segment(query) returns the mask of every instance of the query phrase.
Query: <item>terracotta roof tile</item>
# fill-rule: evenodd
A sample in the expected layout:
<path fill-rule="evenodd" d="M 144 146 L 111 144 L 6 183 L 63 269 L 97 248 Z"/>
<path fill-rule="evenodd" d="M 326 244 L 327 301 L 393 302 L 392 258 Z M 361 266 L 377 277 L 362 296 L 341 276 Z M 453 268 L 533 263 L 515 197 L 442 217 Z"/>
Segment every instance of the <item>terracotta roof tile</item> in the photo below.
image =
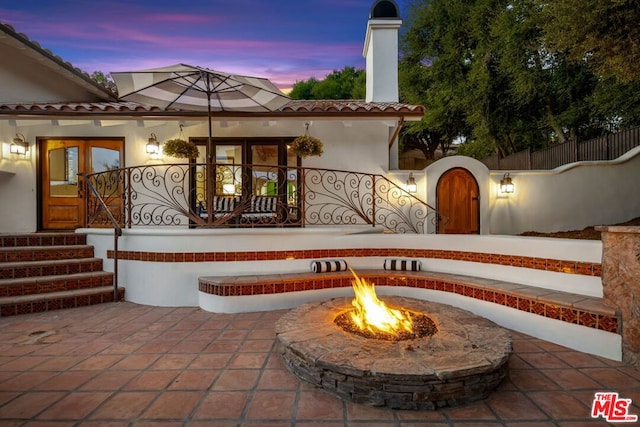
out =
<path fill-rule="evenodd" d="M 424 106 L 399 103 L 374 103 L 357 100 L 327 100 L 321 101 L 291 100 L 278 110 L 268 113 L 222 113 L 227 116 L 239 115 L 262 116 L 292 116 L 325 115 L 404 115 L 416 117 L 424 114 Z M 131 114 L 137 115 L 141 114 L 150 115 L 175 115 L 204 116 L 207 112 L 172 109 L 164 110 L 157 107 L 130 102 L 112 102 L 78 103 L 69 102 L 63 103 L 9 104 L 0 104 L 0 115 L 21 114 L 53 115 L 74 114 L 112 114 L 120 116 Z M 218 116 L 221 112 L 216 112 Z"/>

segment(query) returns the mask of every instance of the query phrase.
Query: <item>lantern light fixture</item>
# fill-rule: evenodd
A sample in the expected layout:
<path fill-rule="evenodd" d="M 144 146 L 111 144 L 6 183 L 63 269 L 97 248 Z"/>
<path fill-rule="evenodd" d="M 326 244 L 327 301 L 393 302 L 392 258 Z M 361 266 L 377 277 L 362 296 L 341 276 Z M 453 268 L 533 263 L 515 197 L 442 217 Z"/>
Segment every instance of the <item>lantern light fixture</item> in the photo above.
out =
<path fill-rule="evenodd" d="M 500 192 L 503 193 L 513 193 L 514 191 L 514 185 L 511 178 L 509 173 L 508 172 L 504 174 L 504 175 L 500 182 Z"/>
<path fill-rule="evenodd" d="M 10 145 L 10 153 L 20 155 L 25 157 L 29 149 L 29 144 L 23 134 L 17 133 L 15 137 Z"/>
<path fill-rule="evenodd" d="M 417 186 L 413 173 L 410 173 L 408 179 L 406 183 L 406 188 L 407 192 L 412 193 L 416 193 L 417 191 Z"/>
<path fill-rule="evenodd" d="M 151 133 L 147 143 L 146 146 L 146 150 L 147 154 L 154 156 L 155 155 L 156 156 L 160 154 L 160 145 L 155 134 Z"/>

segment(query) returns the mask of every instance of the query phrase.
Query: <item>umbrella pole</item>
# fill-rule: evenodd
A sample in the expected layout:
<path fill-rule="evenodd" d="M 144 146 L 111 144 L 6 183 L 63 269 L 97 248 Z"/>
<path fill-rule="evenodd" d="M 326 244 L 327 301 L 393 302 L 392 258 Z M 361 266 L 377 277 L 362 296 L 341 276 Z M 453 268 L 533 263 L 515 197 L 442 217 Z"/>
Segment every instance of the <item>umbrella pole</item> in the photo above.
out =
<path fill-rule="evenodd" d="M 207 91 L 208 105 L 208 131 L 209 129 L 207 144 L 206 187 L 207 213 L 209 211 L 208 222 L 212 222 L 215 218 L 213 209 L 214 207 L 214 202 L 215 174 L 213 160 L 215 158 L 213 152 L 212 133 L 211 112 L 211 103 L 210 105 L 211 95 L 209 90 Z"/>

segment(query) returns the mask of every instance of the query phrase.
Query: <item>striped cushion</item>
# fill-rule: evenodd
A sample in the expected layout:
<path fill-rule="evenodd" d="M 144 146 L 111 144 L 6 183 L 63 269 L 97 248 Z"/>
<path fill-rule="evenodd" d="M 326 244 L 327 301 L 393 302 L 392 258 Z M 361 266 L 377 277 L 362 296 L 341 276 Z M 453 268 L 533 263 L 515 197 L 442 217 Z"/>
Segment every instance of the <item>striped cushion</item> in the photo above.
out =
<path fill-rule="evenodd" d="M 214 198 L 215 208 L 216 212 L 230 212 L 235 209 L 239 202 L 240 197 L 226 196 L 217 196 Z"/>
<path fill-rule="evenodd" d="M 347 268 L 347 264 L 345 260 L 341 259 L 337 259 L 333 260 L 315 260 L 311 262 L 311 270 L 315 273 L 329 272 L 340 271 L 345 271 Z"/>
<path fill-rule="evenodd" d="M 251 199 L 251 212 L 275 212 L 277 203 L 278 200 L 276 196 L 259 196 L 253 195 Z"/>
<path fill-rule="evenodd" d="M 412 259 L 397 259 L 389 258 L 384 260 L 384 270 L 400 270 L 421 271 L 421 264 L 420 260 Z"/>

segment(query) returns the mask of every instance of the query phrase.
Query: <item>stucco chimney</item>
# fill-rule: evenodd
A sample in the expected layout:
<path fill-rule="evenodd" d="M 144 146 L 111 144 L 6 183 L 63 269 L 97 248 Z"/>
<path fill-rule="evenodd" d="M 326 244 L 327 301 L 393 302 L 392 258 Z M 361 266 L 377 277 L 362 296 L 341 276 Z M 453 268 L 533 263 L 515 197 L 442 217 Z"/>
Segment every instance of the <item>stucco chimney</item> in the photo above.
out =
<path fill-rule="evenodd" d="M 398 32 L 402 22 L 397 4 L 392 0 L 377 0 L 373 5 L 370 12 L 363 51 L 363 55 L 366 59 L 366 102 L 395 102 L 399 101 L 398 86 Z"/>

